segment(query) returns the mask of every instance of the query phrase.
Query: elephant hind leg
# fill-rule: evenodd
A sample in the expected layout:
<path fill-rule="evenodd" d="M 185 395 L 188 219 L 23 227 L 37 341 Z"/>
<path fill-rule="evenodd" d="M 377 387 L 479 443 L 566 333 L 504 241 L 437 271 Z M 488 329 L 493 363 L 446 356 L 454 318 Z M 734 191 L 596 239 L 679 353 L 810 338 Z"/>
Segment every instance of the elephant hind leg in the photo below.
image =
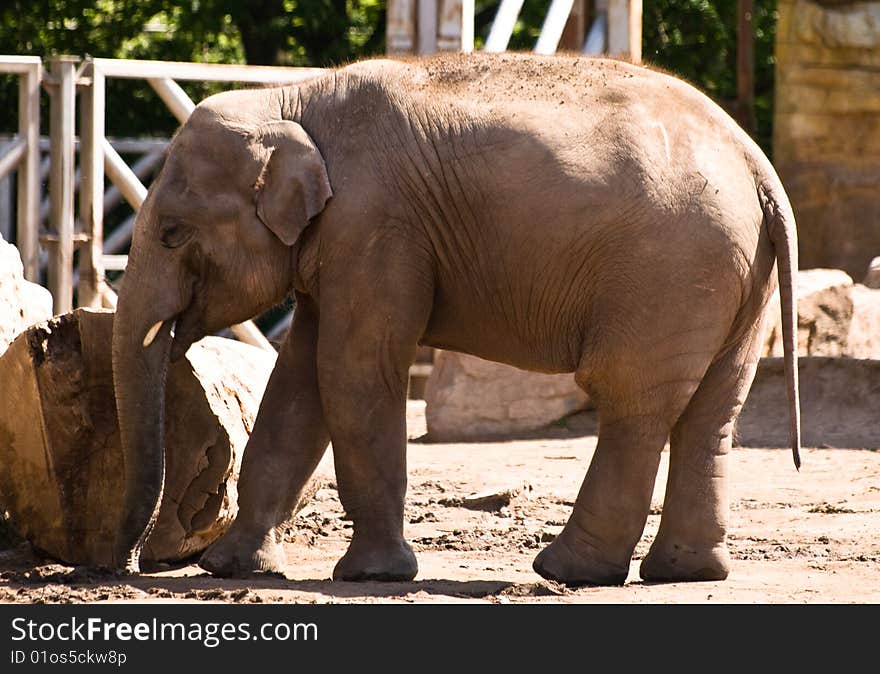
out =
<path fill-rule="evenodd" d="M 649 345 L 601 351 L 585 354 L 576 376 L 577 381 L 586 388 L 599 407 L 600 425 L 598 444 L 569 520 L 561 533 L 535 560 L 533 567 L 541 576 L 571 585 L 592 584 L 622 584 L 627 577 L 633 552 L 644 530 L 661 455 L 673 425 L 688 404 L 714 354 L 698 344 L 685 349 L 678 340 L 672 338 Z M 634 352 L 650 357 L 637 362 L 629 355 Z M 711 335 L 720 343 L 724 335 Z"/>
<path fill-rule="evenodd" d="M 640 576 L 647 581 L 723 580 L 728 576 L 730 566 L 726 540 L 729 507 L 728 498 L 728 454 L 731 448 L 735 421 L 744 402 L 756 370 L 760 343 L 754 330 L 711 365 L 695 394 L 672 430 L 670 440 L 670 467 L 660 526 L 657 536 L 641 565 Z"/>
<path fill-rule="evenodd" d="M 567 524 L 559 536 L 535 558 L 533 569 L 543 577 L 571 585 L 597 584 L 604 585 L 623 584 L 628 575 L 632 553 L 640 537 L 646 521 L 660 456 L 670 429 L 662 419 L 644 414 L 601 424 L 597 448 Z"/>

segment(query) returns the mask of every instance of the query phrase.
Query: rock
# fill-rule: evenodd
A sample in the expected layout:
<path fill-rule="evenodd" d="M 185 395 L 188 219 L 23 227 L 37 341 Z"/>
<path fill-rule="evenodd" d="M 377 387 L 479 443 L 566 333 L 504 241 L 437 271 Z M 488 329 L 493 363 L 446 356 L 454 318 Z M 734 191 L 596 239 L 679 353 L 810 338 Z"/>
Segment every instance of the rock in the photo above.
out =
<path fill-rule="evenodd" d="M 513 486 L 496 488 L 468 495 L 464 497 L 454 497 L 442 499 L 437 502 L 441 505 L 467 508 L 465 509 L 493 512 L 497 512 L 510 505 L 513 500 L 519 498 L 529 499 L 534 488 L 527 481 Z"/>
<path fill-rule="evenodd" d="M 880 256 L 874 258 L 869 265 L 868 271 L 863 282 L 866 287 L 873 289 L 880 289 Z"/>
<path fill-rule="evenodd" d="M 111 550 L 122 507 L 123 467 L 113 388 L 110 350 L 113 312 L 81 309 L 33 326 L 18 337 L 0 359 L 0 388 L 4 393 L 4 404 L 0 409 L 0 497 L 16 531 L 44 553 L 71 565 L 107 566 L 112 563 Z M 233 340 L 209 337 L 192 346 L 184 358 L 169 367 L 166 406 L 166 485 L 157 522 L 141 556 L 148 561 L 176 561 L 200 552 L 226 529 L 236 514 L 238 473 L 242 456 L 274 359 L 271 354 Z"/>
<path fill-rule="evenodd" d="M 503 437 L 540 428 L 588 405 L 588 396 L 577 385 L 572 374 L 545 374 L 529 372 L 456 352 L 437 351 L 433 369 L 425 388 L 427 434 L 432 441 L 478 440 Z"/>
<path fill-rule="evenodd" d="M 853 282 L 850 276 L 841 270 L 831 269 L 811 269 L 798 272 L 798 342 L 800 356 L 846 356 L 856 358 L 880 358 L 880 290 L 874 290 Z M 767 326 L 762 356 L 782 356 L 781 321 L 778 291 L 768 304 L 765 314 Z"/>
<path fill-rule="evenodd" d="M 51 294 L 45 288 L 24 279 L 22 262 L 17 248 L 0 237 L 0 355 L 4 352 L 16 336 L 34 323 L 51 317 L 53 304 Z"/>
<path fill-rule="evenodd" d="M 853 313 L 848 334 L 847 342 L 846 355 L 855 358 L 863 358 L 880 359 L 880 289 L 869 288 L 860 284 L 855 284 L 851 290 L 851 297 L 853 305 Z"/>
<path fill-rule="evenodd" d="M 880 426 L 877 415 L 877 393 L 880 388 L 880 360 L 825 357 L 804 357 L 799 359 L 800 391 L 803 447 L 880 448 Z M 755 379 L 737 424 L 735 436 L 738 446 L 788 448 L 788 405 L 784 379 L 782 358 L 765 358 L 760 361 Z"/>

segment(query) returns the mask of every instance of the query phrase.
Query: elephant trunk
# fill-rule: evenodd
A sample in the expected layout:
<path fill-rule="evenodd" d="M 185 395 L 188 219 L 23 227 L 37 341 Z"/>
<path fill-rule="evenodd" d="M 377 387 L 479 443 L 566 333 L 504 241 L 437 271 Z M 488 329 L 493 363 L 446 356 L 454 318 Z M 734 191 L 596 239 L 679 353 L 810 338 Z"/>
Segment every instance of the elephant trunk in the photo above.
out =
<path fill-rule="evenodd" d="M 171 321 L 149 320 L 153 312 L 149 307 L 137 307 L 138 297 L 127 297 L 123 288 L 114 322 L 112 352 L 114 385 L 124 465 L 123 486 L 124 493 L 123 508 L 114 546 L 114 566 L 124 568 L 138 573 L 140 552 L 156 521 L 164 485 L 164 449 L 165 385 L 171 346 Z"/>

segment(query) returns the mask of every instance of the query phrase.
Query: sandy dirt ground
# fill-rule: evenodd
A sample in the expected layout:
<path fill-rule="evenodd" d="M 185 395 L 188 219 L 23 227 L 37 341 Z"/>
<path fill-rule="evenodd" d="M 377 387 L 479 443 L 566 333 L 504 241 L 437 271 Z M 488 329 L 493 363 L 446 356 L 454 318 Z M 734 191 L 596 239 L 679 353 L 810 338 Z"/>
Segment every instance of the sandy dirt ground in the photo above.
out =
<path fill-rule="evenodd" d="M 546 437 L 493 443 L 428 444 L 410 441 L 406 535 L 415 548 L 421 569 L 412 583 L 345 583 L 329 581 L 334 562 L 343 554 L 351 529 L 336 496 L 329 460 L 321 465 L 326 484 L 287 529 L 288 568 L 284 577 L 269 576 L 244 580 L 213 579 L 193 564 L 160 568 L 136 577 L 112 576 L 35 559 L 26 543 L 0 551 L 0 602 L 37 603 L 211 601 L 243 603 L 295 602 L 312 603 L 440 602 L 669 603 L 880 603 L 880 451 L 825 448 L 805 448 L 801 472 L 795 472 L 788 450 L 735 448 L 732 457 L 730 548 L 735 567 L 725 582 L 651 584 L 640 581 L 637 569 L 659 526 L 669 453 L 664 452 L 647 527 L 636 550 L 625 586 L 570 589 L 541 580 L 531 569 L 532 557 L 558 533 L 567 518 L 596 445 L 596 438 L 560 426 Z M 424 433 L 424 414 L 418 402 L 409 406 L 409 434 L 413 440 Z M 465 500 L 473 492 L 506 492 L 513 496 L 490 499 L 478 509 Z"/>

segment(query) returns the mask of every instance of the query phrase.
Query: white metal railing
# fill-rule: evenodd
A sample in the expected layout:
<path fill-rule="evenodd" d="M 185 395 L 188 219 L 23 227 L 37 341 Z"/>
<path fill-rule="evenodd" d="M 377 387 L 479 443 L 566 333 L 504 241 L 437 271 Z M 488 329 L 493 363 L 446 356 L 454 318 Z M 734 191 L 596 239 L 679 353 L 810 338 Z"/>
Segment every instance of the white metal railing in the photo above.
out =
<path fill-rule="evenodd" d="M 502 52 L 506 50 L 520 12 L 525 0 L 501 0 L 500 4 L 494 19 L 484 46 L 484 51 L 491 52 Z"/>
<path fill-rule="evenodd" d="M 104 194 L 104 176 L 137 213 L 148 191 L 140 180 L 138 166 L 129 167 L 105 135 L 105 90 L 107 77 L 146 79 L 179 122 L 184 123 L 196 105 L 174 80 L 218 81 L 278 84 L 300 81 L 324 71 L 320 69 L 103 59 L 86 59 L 76 70 L 77 60 L 69 57 L 57 57 L 51 61 L 55 98 L 61 99 L 52 108 L 58 132 L 51 135 L 50 145 L 53 173 L 72 189 L 50 190 L 54 232 L 43 238 L 57 246 L 54 262 L 49 265 L 50 288 L 56 298 L 56 312 L 66 311 L 72 303 L 74 275 L 73 266 L 68 261 L 68 251 L 71 259 L 75 239 L 81 242 L 78 285 L 79 303 L 85 306 L 115 306 L 116 296 L 105 280 L 106 270 L 123 270 L 128 256 L 118 254 L 130 239 L 132 219 L 123 224 L 108 241 L 104 240 L 103 216 L 108 196 Z M 75 91 L 68 85 L 72 80 L 80 89 L 80 175 L 79 208 L 82 232 L 75 235 L 72 202 L 74 140 L 67 110 L 72 110 Z M 232 327 L 233 333 L 241 340 L 271 350 L 269 342 L 251 321 Z M 146 156 L 141 161 L 155 161 L 155 157 Z M 164 154 L 164 149 L 156 149 L 158 155 Z"/>
<path fill-rule="evenodd" d="M 17 169 L 17 212 L 16 235 L 18 248 L 22 258 L 25 278 L 32 281 L 39 281 L 39 224 L 38 220 L 40 189 L 39 169 L 40 85 L 42 74 L 42 63 L 40 57 L 18 56 L 0 56 L 0 73 L 17 75 L 19 79 L 18 133 L 0 149 L 0 180 Z"/>
<path fill-rule="evenodd" d="M 17 177 L 21 177 L 13 164 L 20 156 L 24 143 L 19 135 L 0 135 L 0 208 L 0 234 L 10 240 L 14 227 L 15 210 L 10 200 L 13 193 L 11 182 Z M 116 138 L 108 140 L 117 152 L 135 156 L 130 168 L 140 180 L 144 181 L 161 167 L 169 144 L 168 139 L 138 138 Z M 136 213 L 124 219 L 104 241 L 105 254 L 119 253 L 129 245 Z M 39 152 L 40 156 L 37 189 L 48 179 L 51 165 L 49 154 L 50 142 L 48 135 L 39 139 Z M 39 226 L 35 231 L 45 230 L 42 238 L 48 237 L 47 231 L 50 226 L 50 197 L 40 194 L 37 222 Z M 103 208 L 105 214 L 116 209 L 123 203 L 124 199 L 118 187 L 112 184 L 104 191 Z M 49 250 L 43 249 L 38 251 L 39 278 L 43 278 L 50 259 Z M 74 193 L 79 191 L 82 172 L 77 168 L 74 174 Z M 73 235 L 75 245 L 82 237 L 82 233 Z M 78 279 L 78 270 L 74 271 L 74 286 Z M 79 151 L 78 139 L 75 143 L 75 150 Z"/>
<path fill-rule="evenodd" d="M 564 43 L 564 48 L 592 54 L 608 54 L 615 57 L 624 57 L 638 64 L 641 59 L 642 0 L 551 0 L 546 16 L 533 51 L 539 54 L 554 54 Z M 387 0 L 387 51 L 392 54 L 418 53 L 427 54 L 445 50 L 473 51 L 474 38 L 474 0 Z M 501 0 L 483 49 L 488 52 L 503 52 L 507 49 L 525 0 Z M 594 17 L 589 31 L 586 22 L 587 14 Z"/>
<path fill-rule="evenodd" d="M 552 0 L 540 32 L 539 37 L 534 48 L 535 53 L 547 55 L 554 54 L 557 49 L 575 0 Z"/>

